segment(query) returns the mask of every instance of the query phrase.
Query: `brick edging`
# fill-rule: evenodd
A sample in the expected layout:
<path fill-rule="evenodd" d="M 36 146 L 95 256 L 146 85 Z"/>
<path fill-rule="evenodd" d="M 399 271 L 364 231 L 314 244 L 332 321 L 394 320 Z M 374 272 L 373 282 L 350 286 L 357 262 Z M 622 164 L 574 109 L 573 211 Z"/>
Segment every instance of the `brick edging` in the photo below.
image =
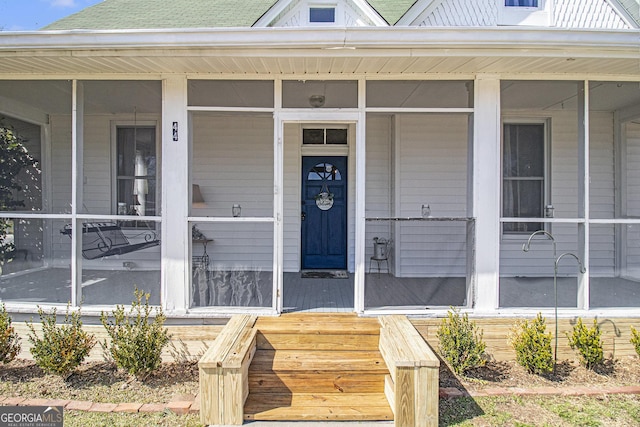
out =
<path fill-rule="evenodd" d="M 168 410 L 179 415 L 199 413 L 200 403 L 197 397 L 192 400 L 176 400 L 165 404 L 159 403 L 146 404 L 136 403 L 98 403 L 87 401 L 33 398 L 9 397 L 0 396 L 0 406 L 63 406 L 66 410 L 109 413 L 160 413 Z M 548 396 L 552 395 L 563 396 L 591 396 L 596 395 L 635 394 L 640 395 L 640 386 L 590 387 L 581 386 L 577 387 L 538 387 L 530 388 L 502 387 L 486 388 L 482 390 L 472 391 L 462 390 L 455 387 L 440 387 L 439 394 L 441 398 L 478 397 L 505 396 L 513 395 L 522 396 Z"/>

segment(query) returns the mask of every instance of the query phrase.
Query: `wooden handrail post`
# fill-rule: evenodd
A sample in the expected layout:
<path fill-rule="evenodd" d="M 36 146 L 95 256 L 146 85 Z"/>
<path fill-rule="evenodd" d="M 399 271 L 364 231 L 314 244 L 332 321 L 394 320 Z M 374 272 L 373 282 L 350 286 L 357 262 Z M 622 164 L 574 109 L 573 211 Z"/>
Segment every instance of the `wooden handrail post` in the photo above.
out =
<path fill-rule="evenodd" d="M 198 363 L 199 369 L 200 391 L 200 421 L 206 425 L 241 425 L 244 420 L 244 404 L 249 393 L 248 378 L 248 369 L 256 349 L 256 330 L 255 326 L 256 316 L 246 315 L 238 315 L 232 317 L 222 330 L 211 347 L 207 350 Z"/>
<path fill-rule="evenodd" d="M 379 348 L 390 372 L 385 385 L 385 394 L 394 413 L 394 422 L 397 427 L 433 427 L 438 426 L 439 380 L 439 369 L 440 361 L 431 349 L 406 317 L 399 315 L 391 315 L 379 317 L 381 327 Z"/>

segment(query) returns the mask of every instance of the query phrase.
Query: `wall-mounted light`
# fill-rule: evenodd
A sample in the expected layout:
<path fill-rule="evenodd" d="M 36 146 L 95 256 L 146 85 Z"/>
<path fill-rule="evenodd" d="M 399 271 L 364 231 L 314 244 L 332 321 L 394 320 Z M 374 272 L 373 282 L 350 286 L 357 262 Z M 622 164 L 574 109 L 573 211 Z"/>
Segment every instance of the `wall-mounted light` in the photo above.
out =
<path fill-rule="evenodd" d="M 241 206 L 238 204 L 234 204 L 232 207 L 232 216 L 235 217 L 239 217 L 241 214 Z"/>
<path fill-rule="evenodd" d="M 312 107 L 315 108 L 319 108 L 325 105 L 325 96 L 323 95 L 311 95 L 309 98 L 309 102 Z"/>
<path fill-rule="evenodd" d="M 548 218 L 554 218 L 554 209 L 553 205 L 549 204 L 545 206 L 545 217 Z"/>
<path fill-rule="evenodd" d="M 192 207 L 198 208 L 202 208 L 207 206 L 202 195 L 199 185 L 193 183 L 192 188 Z"/>

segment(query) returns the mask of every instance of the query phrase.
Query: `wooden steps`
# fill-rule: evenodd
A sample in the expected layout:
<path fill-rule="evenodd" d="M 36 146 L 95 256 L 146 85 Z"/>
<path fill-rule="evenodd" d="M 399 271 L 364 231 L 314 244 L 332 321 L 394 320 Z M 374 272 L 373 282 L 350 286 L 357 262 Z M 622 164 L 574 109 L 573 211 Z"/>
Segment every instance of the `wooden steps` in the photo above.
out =
<path fill-rule="evenodd" d="M 256 351 L 248 372 L 250 392 L 244 408 L 245 420 L 332 421 L 364 421 L 393 420 L 393 414 L 384 393 L 385 377 L 389 372 L 378 349 L 380 329 L 377 319 L 360 318 L 351 314 L 308 314 L 297 313 L 283 315 L 277 318 L 259 318 L 257 322 Z"/>

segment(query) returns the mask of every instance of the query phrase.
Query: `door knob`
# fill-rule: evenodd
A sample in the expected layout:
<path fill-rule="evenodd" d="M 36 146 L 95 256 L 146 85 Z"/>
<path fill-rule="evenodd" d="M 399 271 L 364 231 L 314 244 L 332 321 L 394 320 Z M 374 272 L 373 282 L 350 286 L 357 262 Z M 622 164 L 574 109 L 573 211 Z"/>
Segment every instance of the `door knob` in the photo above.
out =
<path fill-rule="evenodd" d="M 301 221 L 305 221 L 306 217 L 306 213 L 305 212 L 301 212 Z"/>

